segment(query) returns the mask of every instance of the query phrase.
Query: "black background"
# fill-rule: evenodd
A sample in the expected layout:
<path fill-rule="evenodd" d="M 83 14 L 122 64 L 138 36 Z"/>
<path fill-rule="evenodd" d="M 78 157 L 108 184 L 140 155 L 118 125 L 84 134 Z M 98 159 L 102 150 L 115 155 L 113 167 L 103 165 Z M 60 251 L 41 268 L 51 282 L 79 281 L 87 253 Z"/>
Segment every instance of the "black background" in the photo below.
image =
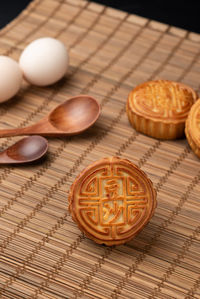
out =
<path fill-rule="evenodd" d="M 165 1 L 161 0 L 134 0 L 130 1 L 126 0 L 93 0 L 96 2 L 126 11 L 132 13 L 162 22 L 192 31 L 200 33 L 200 0 L 193 1 L 195 0 L 186 1 L 182 0 L 169 0 Z M 22 9 L 26 7 L 30 0 L 2 0 L 0 6 L 0 28 L 1 28 L 18 15 Z"/>

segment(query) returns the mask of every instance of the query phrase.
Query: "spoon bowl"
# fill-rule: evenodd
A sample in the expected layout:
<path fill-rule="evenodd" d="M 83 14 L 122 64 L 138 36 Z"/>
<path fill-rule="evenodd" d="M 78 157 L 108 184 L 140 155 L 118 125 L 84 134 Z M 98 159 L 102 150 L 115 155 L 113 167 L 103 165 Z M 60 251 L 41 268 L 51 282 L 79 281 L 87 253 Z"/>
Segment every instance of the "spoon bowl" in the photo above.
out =
<path fill-rule="evenodd" d="M 49 120 L 53 127 L 57 128 L 59 131 L 63 131 L 67 134 L 76 134 L 80 133 L 88 128 L 94 124 L 97 119 L 99 115 L 100 110 L 99 105 L 95 99 L 89 96 L 78 96 L 70 99 L 59 106 L 52 111 L 49 116 Z"/>
<path fill-rule="evenodd" d="M 48 115 L 35 124 L 24 128 L 11 129 L 7 130 L 0 130 L 0 137 L 5 137 L 25 135 L 34 135 L 36 134 L 46 136 L 65 136 L 78 134 L 82 132 L 92 126 L 98 118 L 100 113 L 100 106 L 97 101 L 93 97 L 86 95 L 80 95 L 71 98 L 58 106 Z"/>
<path fill-rule="evenodd" d="M 17 142 L 2 152 L 0 154 L 0 164 L 15 164 L 31 162 L 41 158 L 47 151 L 48 149 L 48 144 L 47 140 L 43 137 L 39 136 L 30 136 L 22 139 Z"/>

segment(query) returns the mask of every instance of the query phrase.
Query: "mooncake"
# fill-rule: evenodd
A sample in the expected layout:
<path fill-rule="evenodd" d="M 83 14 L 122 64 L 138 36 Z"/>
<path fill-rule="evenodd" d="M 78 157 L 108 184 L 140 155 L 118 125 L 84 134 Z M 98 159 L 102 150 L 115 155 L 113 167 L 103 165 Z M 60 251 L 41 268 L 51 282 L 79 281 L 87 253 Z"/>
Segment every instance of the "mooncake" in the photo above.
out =
<path fill-rule="evenodd" d="M 108 157 L 95 162 L 90 165 L 79 174 L 72 185 L 69 196 L 69 207 L 73 220 L 77 223 L 79 228 L 87 236 L 96 242 L 101 244 L 105 244 L 109 246 L 122 244 L 132 239 L 148 222 L 153 215 L 156 205 L 156 192 L 151 181 L 144 172 L 128 160 L 122 159 L 118 157 Z"/>
<path fill-rule="evenodd" d="M 197 99 L 197 95 L 193 89 L 181 83 L 167 80 L 157 80 L 153 81 L 149 81 L 139 85 L 130 92 L 127 102 L 127 112 L 130 123 L 136 130 L 149 136 L 161 139 L 172 139 L 181 138 L 184 134 L 185 122 L 191 107 Z"/>
<path fill-rule="evenodd" d="M 192 107 L 190 111 L 187 119 L 186 122 L 185 134 L 189 144 L 194 152 L 199 158 L 200 156 L 200 99 L 198 99 L 194 105 Z"/>

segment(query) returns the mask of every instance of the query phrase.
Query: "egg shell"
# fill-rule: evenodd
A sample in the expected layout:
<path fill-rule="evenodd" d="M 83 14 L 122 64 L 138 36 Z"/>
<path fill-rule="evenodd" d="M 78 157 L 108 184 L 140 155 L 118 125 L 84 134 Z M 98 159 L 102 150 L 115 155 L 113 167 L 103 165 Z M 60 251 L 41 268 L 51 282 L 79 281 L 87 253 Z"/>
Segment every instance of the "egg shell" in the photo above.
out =
<path fill-rule="evenodd" d="M 22 83 L 22 73 L 19 66 L 17 62 L 11 58 L 6 56 L 0 56 L 0 70 L 1 74 L 0 87 L 0 103 L 1 103 L 11 98 L 15 95 L 16 95 L 20 88 Z"/>
<path fill-rule="evenodd" d="M 34 85 L 43 86 L 51 85 L 61 79 L 66 73 L 68 66 L 68 53 L 66 48 L 64 44 L 60 41 L 56 39 L 49 37 L 43 37 L 32 42 L 25 48 L 21 55 L 19 60 L 19 64 L 22 70 L 25 79 L 30 83 Z"/>

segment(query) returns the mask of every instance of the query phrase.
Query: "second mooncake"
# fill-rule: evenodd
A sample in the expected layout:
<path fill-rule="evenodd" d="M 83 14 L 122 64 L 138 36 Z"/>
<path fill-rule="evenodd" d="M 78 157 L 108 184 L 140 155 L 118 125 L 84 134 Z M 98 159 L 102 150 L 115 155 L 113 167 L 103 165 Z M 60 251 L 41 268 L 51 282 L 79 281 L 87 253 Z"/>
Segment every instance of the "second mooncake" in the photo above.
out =
<path fill-rule="evenodd" d="M 196 155 L 200 158 L 200 99 L 197 100 L 197 101 L 192 107 L 188 116 L 186 123 L 185 133 L 189 144 Z"/>
<path fill-rule="evenodd" d="M 110 246 L 122 244 L 133 238 L 148 222 L 153 215 L 156 204 L 156 194 L 151 181 L 144 172 L 140 170 L 137 166 L 127 160 L 116 157 L 108 157 L 95 162 L 82 171 L 72 185 L 69 197 L 69 209 L 72 215 L 73 220 L 77 223 L 80 229 L 90 238 L 99 243 L 103 243 Z"/>
<path fill-rule="evenodd" d="M 182 137 L 184 134 L 185 122 L 191 107 L 198 97 L 192 88 L 181 83 L 165 80 L 156 80 L 154 81 L 150 81 L 139 85 L 130 92 L 127 103 L 127 112 L 129 120 L 133 127 L 138 131 L 155 138 L 164 139 L 174 139 Z"/>

